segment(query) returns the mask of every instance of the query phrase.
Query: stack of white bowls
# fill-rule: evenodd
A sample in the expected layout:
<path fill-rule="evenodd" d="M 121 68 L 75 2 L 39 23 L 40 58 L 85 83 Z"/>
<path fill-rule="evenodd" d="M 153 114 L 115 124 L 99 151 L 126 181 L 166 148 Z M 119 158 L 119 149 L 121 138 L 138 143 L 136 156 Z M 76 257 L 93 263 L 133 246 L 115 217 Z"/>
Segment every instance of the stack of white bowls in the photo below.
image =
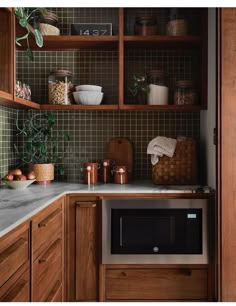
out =
<path fill-rule="evenodd" d="M 102 87 L 94 85 L 78 85 L 80 86 L 76 86 L 76 92 L 73 92 L 73 94 L 75 101 L 77 104 L 90 105 L 97 105 L 101 104 L 103 97 L 104 93 L 102 91 Z"/>

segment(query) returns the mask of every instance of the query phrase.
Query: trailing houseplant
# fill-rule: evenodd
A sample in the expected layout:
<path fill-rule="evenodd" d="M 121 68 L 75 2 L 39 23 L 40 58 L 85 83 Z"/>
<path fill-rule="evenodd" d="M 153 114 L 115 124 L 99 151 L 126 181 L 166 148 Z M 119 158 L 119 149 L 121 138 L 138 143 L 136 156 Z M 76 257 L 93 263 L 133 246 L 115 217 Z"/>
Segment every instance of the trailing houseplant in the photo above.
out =
<path fill-rule="evenodd" d="M 38 29 L 37 27 L 37 23 L 39 16 L 39 14 L 41 14 L 46 10 L 43 8 L 34 8 L 16 7 L 14 11 L 16 16 L 17 16 L 18 20 L 20 26 L 25 29 L 25 33 L 22 37 L 17 37 L 15 41 L 18 46 L 22 46 L 21 43 L 22 40 L 26 40 L 27 46 L 27 48 L 26 52 L 29 60 L 33 62 L 33 53 L 30 47 L 30 44 L 29 37 L 31 34 L 34 36 L 36 44 L 40 47 L 44 46 L 43 45 L 43 37 L 41 33 Z"/>
<path fill-rule="evenodd" d="M 139 104 L 141 104 L 146 103 L 148 94 L 149 93 L 148 78 L 146 74 L 144 75 L 138 76 L 134 75 L 133 78 L 133 82 L 132 87 L 129 87 L 129 90 L 133 96 L 137 97 L 137 100 Z"/>
<path fill-rule="evenodd" d="M 39 182 L 48 183 L 54 179 L 54 164 L 58 163 L 62 161 L 63 155 L 58 154 L 58 148 L 59 142 L 69 141 L 70 139 L 69 135 L 65 133 L 59 131 L 55 131 L 56 118 L 53 113 L 49 112 L 45 113 L 36 113 L 29 109 L 26 119 L 25 118 L 21 127 L 19 123 L 19 119 L 17 116 L 16 125 L 18 131 L 19 131 L 17 135 L 23 135 L 23 148 L 21 153 L 15 144 L 15 149 L 19 159 L 22 165 L 29 165 L 36 175 L 36 180 Z M 64 174 L 64 169 L 62 166 L 59 173 Z M 44 173 L 38 173 L 41 169 Z M 44 178 L 44 174 L 49 174 L 47 175 Z"/>

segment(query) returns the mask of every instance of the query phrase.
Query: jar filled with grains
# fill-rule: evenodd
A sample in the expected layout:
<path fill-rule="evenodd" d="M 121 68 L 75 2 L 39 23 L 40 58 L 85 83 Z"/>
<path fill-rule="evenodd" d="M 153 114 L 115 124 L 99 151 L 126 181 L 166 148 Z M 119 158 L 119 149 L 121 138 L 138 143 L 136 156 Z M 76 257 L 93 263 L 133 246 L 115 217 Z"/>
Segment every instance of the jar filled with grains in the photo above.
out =
<path fill-rule="evenodd" d="M 192 80 L 180 80 L 176 82 L 176 86 L 174 96 L 174 104 L 177 105 L 196 105 L 197 103 L 197 93 L 195 88 L 194 88 Z"/>
<path fill-rule="evenodd" d="M 74 90 L 74 87 L 72 81 L 72 74 L 70 71 L 64 70 L 53 70 L 50 74 L 48 78 L 48 88 L 49 104 L 53 104 L 68 105 L 72 103 L 72 94 Z"/>

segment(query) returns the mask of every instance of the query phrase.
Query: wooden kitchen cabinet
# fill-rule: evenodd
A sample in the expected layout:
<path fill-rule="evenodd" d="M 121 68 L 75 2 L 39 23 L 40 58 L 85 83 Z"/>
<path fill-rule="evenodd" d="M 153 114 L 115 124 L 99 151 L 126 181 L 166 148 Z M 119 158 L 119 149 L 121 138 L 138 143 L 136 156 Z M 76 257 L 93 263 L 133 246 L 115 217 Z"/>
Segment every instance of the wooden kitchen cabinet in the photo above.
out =
<path fill-rule="evenodd" d="M 68 196 L 66 208 L 66 242 L 67 284 L 67 301 L 98 301 L 98 202 L 96 197 L 88 197 Z"/>
<path fill-rule="evenodd" d="M 192 301 L 208 301 L 208 270 L 203 268 L 194 268 L 190 267 L 182 268 L 148 268 L 144 265 L 139 268 L 137 267 L 133 268 L 130 266 L 126 268 L 118 268 L 115 266 L 107 268 L 105 282 L 105 299 L 108 301 L 116 300 L 114 301 L 130 300 L 143 301 L 147 300 L 158 301 L 185 301 L 183 300 Z"/>
<path fill-rule="evenodd" d="M 64 301 L 64 198 L 61 198 L 53 203 L 48 207 L 38 214 L 32 219 L 32 302 L 58 301 Z"/>
<path fill-rule="evenodd" d="M 30 277 L 29 262 L 30 258 L 29 253 L 30 249 L 29 236 L 29 222 L 26 222 L 9 233 L 1 238 L 0 239 L 0 270 L 1 274 L 0 281 L 0 301 L 4 302 L 8 302 L 12 301 L 17 302 L 25 302 L 30 301 L 30 286 L 29 281 Z"/>

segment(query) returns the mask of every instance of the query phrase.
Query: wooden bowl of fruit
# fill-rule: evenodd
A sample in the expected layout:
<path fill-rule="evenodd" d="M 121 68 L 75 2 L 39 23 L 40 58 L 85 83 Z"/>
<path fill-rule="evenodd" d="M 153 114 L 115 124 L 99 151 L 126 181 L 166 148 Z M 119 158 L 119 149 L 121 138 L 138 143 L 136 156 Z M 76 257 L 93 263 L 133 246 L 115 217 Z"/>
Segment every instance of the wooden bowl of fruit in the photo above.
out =
<path fill-rule="evenodd" d="M 25 189 L 35 181 L 35 175 L 33 171 L 30 172 L 26 175 L 24 175 L 20 169 L 15 169 L 13 170 L 12 170 L 6 175 L 2 179 L 3 182 L 9 187 L 13 189 L 17 189 L 20 190 Z"/>

